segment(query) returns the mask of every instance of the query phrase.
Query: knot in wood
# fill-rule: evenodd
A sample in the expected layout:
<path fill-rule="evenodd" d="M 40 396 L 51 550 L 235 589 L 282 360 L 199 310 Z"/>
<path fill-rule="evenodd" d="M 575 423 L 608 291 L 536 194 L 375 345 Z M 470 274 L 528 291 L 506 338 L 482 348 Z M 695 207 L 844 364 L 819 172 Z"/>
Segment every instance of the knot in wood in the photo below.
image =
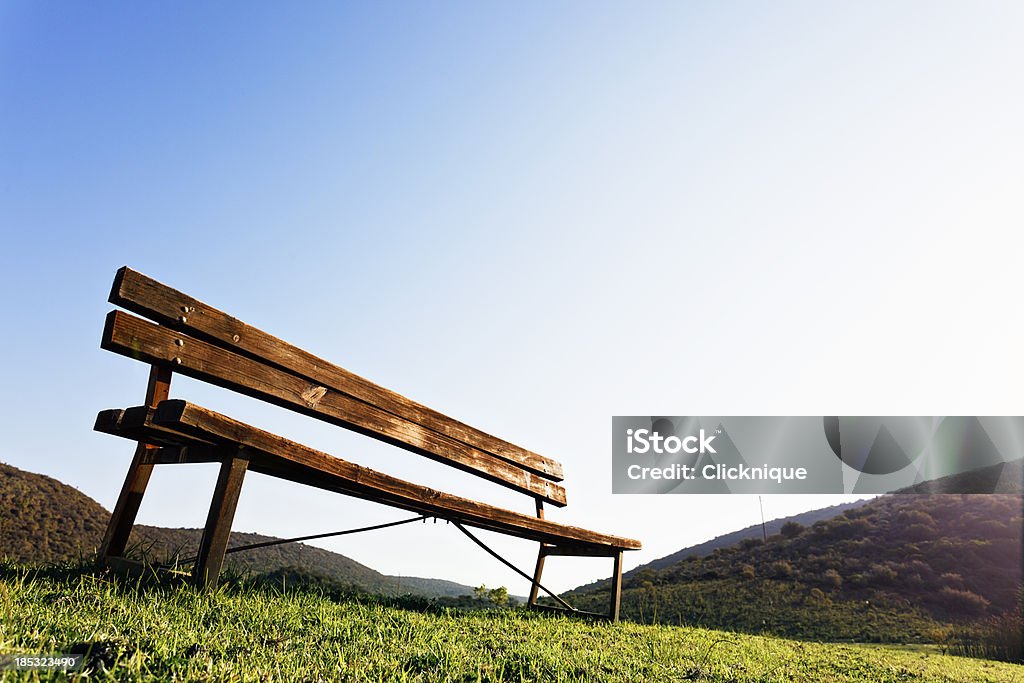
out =
<path fill-rule="evenodd" d="M 308 407 L 316 407 L 326 394 L 327 392 L 327 388 L 314 385 L 305 390 L 301 395 L 302 400 L 306 403 Z"/>

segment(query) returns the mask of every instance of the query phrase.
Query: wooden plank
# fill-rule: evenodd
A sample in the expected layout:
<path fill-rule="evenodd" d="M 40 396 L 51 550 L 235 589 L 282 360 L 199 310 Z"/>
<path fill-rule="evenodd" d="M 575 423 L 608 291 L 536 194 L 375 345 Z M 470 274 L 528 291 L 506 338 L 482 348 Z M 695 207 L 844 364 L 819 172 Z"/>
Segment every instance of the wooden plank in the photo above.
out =
<path fill-rule="evenodd" d="M 145 406 L 138 406 L 127 409 L 114 409 L 99 411 L 94 426 L 95 431 L 111 434 L 147 443 L 152 449 L 170 447 L 195 446 L 203 444 L 212 445 L 212 442 L 193 437 L 186 437 L 177 431 L 160 427 L 154 424 L 148 419 L 156 409 Z M 214 459 L 219 461 L 221 456 L 217 455 Z"/>
<path fill-rule="evenodd" d="M 581 546 L 563 545 L 561 546 L 549 545 L 541 547 L 540 554 L 544 556 L 596 557 L 614 557 L 616 549 L 603 549 Z"/>
<path fill-rule="evenodd" d="M 108 315 L 101 347 L 146 362 L 171 368 L 176 372 L 209 382 L 358 432 L 431 458 L 559 506 L 566 505 L 565 490 L 561 485 L 533 474 L 517 466 L 343 394 L 310 385 L 306 380 L 266 364 L 119 311 L 113 311 Z"/>
<path fill-rule="evenodd" d="M 492 520 L 483 515 L 469 519 L 456 510 L 446 508 L 446 497 L 439 500 L 424 500 L 386 496 L 371 486 L 359 485 L 334 475 L 268 457 L 257 457 L 250 461 L 250 471 L 301 484 L 421 514 L 432 516 L 445 521 L 458 521 L 473 527 L 530 540 L 546 539 L 550 543 L 556 536 L 517 527 L 506 519 Z M 405 482 L 414 488 L 418 485 Z"/>
<path fill-rule="evenodd" d="M 154 446 L 139 440 L 134 454 L 102 541 L 99 553 L 101 559 L 123 555 L 151 475 L 153 466 L 145 462 Z M 148 381 L 144 405 L 151 408 L 168 397 L 172 373 L 170 369 L 153 365 L 151 369 Z"/>
<path fill-rule="evenodd" d="M 215 449 L 199 445 L 195 446 L 168 446 L 149 451 L 145 463 L 154 465 L 177 464 L 196 464 L 217 462 L 221 460 L 219 453 Z"/>
<path fill-rule="evenodd" d="M 243 355 L 269 363 L 305 379 L 310 383 L 358 399 L 399 417 L 554 481 L 563 480 L 563 469 L 560 463 L 472 427 L 394 392 L 251 326 L 217 309 L 127 267 L 123 267 L 117 273 L 109 299 L 111 303 Z"/>
<path fill-rule="evenodd" d="M 216 484 L 199 550 L 197 562 L 194 568 L 193 578 L 198 585 L 207 587 L 216 585 L 224 560 L 234 515 L 248 463 L 246 459 L 231 454 L 224 457 Z"/>
<path fill-rule="evenodd" d="M 282 468 L 262 459 L 251 461 L 251 470 L 297 483 L 343 494 L 421 514 L 431 515 L 443 520 L 459 521 L 468 526 L 530 540 L 550 543 L 564 540 L 567 534 L 572 542 L 606 544 L 610 547 L 637 542 L 550 522 L 537 529 L 519 522 L 534 519 L 526 515 L 433 490 L 398 479 L 404 486 L 421 495 L 400 496 L 381 492 L 375 485 L 355 484 L 332 473 L 328 475 L 305 467 Z"/>
<path fill-rule="evenodd" d="M 207 439 L 219 439 L 323 473 L 345 481 L 355 488 L 367 488 L 379 496 L 383 502 L 398 502 L 415 503 L 423 510 L 440 513 L 456 513 L 470 524 L 491 522 L 531 533 L 550 542 L 560 540 L 624 548 L 640 548 L 638 541 L 598 533 L 578 528 L 556 524 L 547 520 L 517 513 L 420 486 L 346 461 L 240 422 L 215 412 L 181 400 L 168 400 L 159 405 L 152 419 L 155 424 Z"/>
<path fill-rule="evenodd" d="M 248 448 L 249 470 L 445 519 L 459 520 L 468 525 L 546 543 L 581 544 L 626 549 L 639 549 L 642 544 L 638 541 L 560 524 L 470 500 L 408 482 L 338 458 L 183 401 L 164 401 L 153 416 L 162 430 L 173 428 L 182 430 L 182 440 L 201 438 Z M 130 435 L 111 432 L 126 438 L 135 438 L 144 427 L 135 425 L 129 431 Z M 145 412 L 127 410 L 124 414 L 145 416 Z"/>

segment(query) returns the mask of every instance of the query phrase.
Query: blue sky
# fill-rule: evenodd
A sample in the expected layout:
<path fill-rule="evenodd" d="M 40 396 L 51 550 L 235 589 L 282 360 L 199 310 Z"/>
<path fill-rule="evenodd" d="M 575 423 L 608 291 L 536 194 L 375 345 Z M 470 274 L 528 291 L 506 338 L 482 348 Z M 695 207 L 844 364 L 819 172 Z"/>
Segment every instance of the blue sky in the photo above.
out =
<path fill-rule="evenodd" d="M 1018 3 L 645 3 L 372 4 L 7 2 L 0 6 L 0 281 L 9 299 L 0 397 L 6 437 L 0 459 L 69 482 L 110 508 L 130 457 L 131 445 L 90 431 L 96 410 L 139 403 L 146 368 L 98 349 L 107 290 L 116 267 L 127 264 L 389 387 L 564 462 L 571 505 L 552 518 L 644 539 L 628 567 L 757 520 L 756 499 L 611 496 L 607 424 L 612 414 L 1019 414 L 1024 332 L 1017 314 L 1022 243 L 1024 10 Z M 171 392 L 370 466 L 526 511 L 523 500 L 449 469 L 184 378 Z M 450 529 L 417 528 L 322 543 L 382 571 L 522 588 L 521 582 Z M 254 477 L 247 481 L 235 524 L 241 530 L 294 536 L 395 518 L 393 510 Z M 173 527 L 202 522 L 214 476 L 208 467 L 185 466 L 157 473 L 140 521 Z M 608 572 L 600 561 L 549 562 L 550 584 L 563 589 Z M 769 517 L 818 506 L 832 498 L 767 498 Z M 532 565 L 532 545 L 495 539 L 523 567 Z"/>

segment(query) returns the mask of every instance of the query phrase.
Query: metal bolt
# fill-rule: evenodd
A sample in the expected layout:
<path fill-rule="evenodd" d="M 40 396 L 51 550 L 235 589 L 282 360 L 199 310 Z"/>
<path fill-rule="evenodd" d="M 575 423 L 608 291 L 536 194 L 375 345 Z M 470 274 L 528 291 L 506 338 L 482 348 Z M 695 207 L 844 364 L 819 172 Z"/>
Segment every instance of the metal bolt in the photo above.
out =
<path fill-rule="evenodd" d="M 175 340 L 175 344 L 180 347 L 181 347 L 185 344 L 184 343 L 183 339 L 179 339 L 181 338 Z"/>
<path fill-rule="evenodd" d="M 177 365 L 180 365 L 181 363 L 182 362 L 180 357 L 174 357 L 173 359 L 173 363 Z"/>
<path fill-rule="evenodd" d="M 185 316 L 180 316 L 179 318 L 179 322 L 184 323 L 182 324 L 187 323 L 187 317 Z"/>

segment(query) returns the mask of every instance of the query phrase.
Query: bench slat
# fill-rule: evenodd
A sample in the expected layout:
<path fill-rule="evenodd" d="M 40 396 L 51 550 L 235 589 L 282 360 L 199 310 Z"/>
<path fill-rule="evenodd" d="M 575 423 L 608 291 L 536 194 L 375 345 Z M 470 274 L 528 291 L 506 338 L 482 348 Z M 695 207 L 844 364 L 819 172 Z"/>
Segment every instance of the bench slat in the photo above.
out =
<path fill-rule="evenodd" d="M 120 311 L 113 311 L 108 315 L 101 344 L 102 348 L 148 363 L 170 367 L 175 371 L 330 422 L 442 462 L 559 506 L 566 505 L 565 491 L 562 486 L 484 452 L 344 394 L 311 384 L 306 380 L 280 369 Z"/>
<path fill-rule="evenodd" d="M 97 429 L 128 438 L 136 438 L 150 429 L 157 429 L 162 437 L 173 431 L 180 434 L 180 445 L 187 445 L 195 439 L 239 446 L 250 460 L 249 470 L 422 513 L 459 521 L 475 527 L 566 547 L 593 548 L 616 549 L 640 549 L 640 541 L 595 532 L 546 520 L 467 499 L 402 480 L 327 454 L 182 400 L 169 400 L 161 403 L 151 416 L 144 410 L 131 409 L 121 412 L 118 420 L 97 420 Z"/>
<path fill-rule="evenodd" d="M 271 364 L 307 379 L 311 383 L 351 396 L 414 423 L 554 481 L 563 480 L 563 469 L 560 463 L 479 430 L 389 390 L 247 324 L 223 312 L 127 267 L 123 267 L 117 273 L 109 299 L 112 303 L 171 327 L 184 330 L 233 351 Z"/>

